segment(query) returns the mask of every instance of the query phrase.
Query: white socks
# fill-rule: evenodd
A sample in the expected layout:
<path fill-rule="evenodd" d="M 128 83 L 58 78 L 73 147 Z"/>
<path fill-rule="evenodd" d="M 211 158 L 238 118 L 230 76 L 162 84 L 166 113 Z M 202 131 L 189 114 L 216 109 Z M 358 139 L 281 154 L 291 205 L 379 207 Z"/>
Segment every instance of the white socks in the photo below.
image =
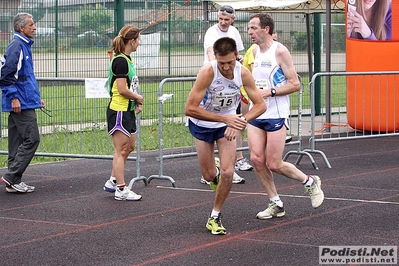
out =
<path fill-rule="evenodd" d="M 271 200 L 269 201 L 276 203 L 277 206 L 282 207 L 283 207 L 283 203 L 279 197 L 278 195 L 269 199 Z"/>
<path fill-rule="evenodd" d="M 220 212 L 219 211 L 215 211 L 214 208 L 211 213 L 211 217 L 213 218 L 217 218 L 218 217 Z"/>
<path fill-rule="evenodd" d="M 310 186 L 312 185 L 314 181 L 313 178 L 309 177 L 311 176 L 306 176 L 308 177 L 301 183 L 305 186 Z"/>

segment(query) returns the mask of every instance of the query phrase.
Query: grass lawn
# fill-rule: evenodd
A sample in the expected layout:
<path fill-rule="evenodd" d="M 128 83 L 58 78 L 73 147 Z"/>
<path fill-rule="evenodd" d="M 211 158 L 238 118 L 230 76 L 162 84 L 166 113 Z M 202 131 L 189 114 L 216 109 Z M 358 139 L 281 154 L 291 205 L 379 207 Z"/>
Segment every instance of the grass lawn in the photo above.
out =
<path fill-rule="evenodd" d="M 50 110 L 51 117 L 38 110 L 38 122 L 42 130 L 42 140 L 37 152 L 56 153 L 102 155 L 112 155 L 113 151 L 112 139 L 107 136 L 105 112 L 109 99 L 105 98 L 95 99 L 85 98 L 84 83 L 69 83 L 61 84 L 56 82 L 52 83 L 47 82 L 40 85 L 43 99 L 46 103 L 46 108 Z M 190 146 L 194 145 L 188 129 L 184 125 L 185 121 L 183 117 L 186 98 L 194 82 L 165 82 L 160 94 L 173 94 L 172 98 L 166 100 L 162 105 L 163 133 L 163 147 L 168 148 Z M 141 93 L 145 96 L 144 107 L 141 117 L 141 151 L 158 150 L 159 118 L 160 114 L 159 101 L 159 83 L 146 83 L 141 85 Z M 346 77 L 332 77 L 332 100 L 333 106 L 346 106 Z M 7 138 L 5 134 L 7 126 L 7 113 L 1 113 L 0 124 L 3 134 L 0 138 L 0 151 L 7 151 Z M 310 94 L 307 77 L 302 79 L 304 84 L 303 99 L 303 109 L 310 109 Z M 33 163 L 37 163 L 64 159 L 60 158 L 36 156 Z M 298 93 L 290 95 L 292 111 L 298 108 Z M 0 167 L 7 167 L 7 156 L 0 154 Z M 321 99 L 325 98 L 325 90 L 320 90 Z M 321 88 L 325 87 L 324 78 L 321 82 Z"/>

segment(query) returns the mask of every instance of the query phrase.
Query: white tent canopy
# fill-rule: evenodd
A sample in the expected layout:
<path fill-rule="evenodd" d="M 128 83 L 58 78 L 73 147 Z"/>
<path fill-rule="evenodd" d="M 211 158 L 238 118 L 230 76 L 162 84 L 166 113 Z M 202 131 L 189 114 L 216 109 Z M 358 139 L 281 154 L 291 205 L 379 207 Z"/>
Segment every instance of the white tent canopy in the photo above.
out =
<path fill-rule="evenodd" d="M 329 1 L 323 0 L 263 0 L 240 0 L 236 1 L 228 0 L 212 0 L 217 6 L 228 5 L 232 6 L 234 9 L 242 11 L 258 11 L 281 12 L 311 13 L 321 13 L 326 12 L 327 6 L 327 2 L 331 2 L 331 12 L 343 12 L 345 4 L 343 0 L 333 0 Z"/>

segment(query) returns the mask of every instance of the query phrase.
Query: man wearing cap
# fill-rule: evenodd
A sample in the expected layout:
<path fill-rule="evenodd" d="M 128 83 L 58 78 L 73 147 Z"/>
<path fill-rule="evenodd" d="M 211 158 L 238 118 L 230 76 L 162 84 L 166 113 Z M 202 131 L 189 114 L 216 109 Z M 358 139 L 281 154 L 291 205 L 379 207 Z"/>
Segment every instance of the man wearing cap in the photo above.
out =
<path fill-rule="evenodd" d="M 225 5 L 219 9 L 218 14 L 218 23 L 210 27 L 206 32 L 204 38 L 204 52 L 205 50 L 204 64 L 210 61 L 215 60 L 215 57 L 213 49 L 213 45 L 215 41 L 222 37 L 228 37 L 232 38 L 236 41 L 237 45 L 238 51 L 244 50 L 244 46 L 240 34 L 236 28 L 232 26 L 235 20 L 235 10 L 231 6 Z"/>

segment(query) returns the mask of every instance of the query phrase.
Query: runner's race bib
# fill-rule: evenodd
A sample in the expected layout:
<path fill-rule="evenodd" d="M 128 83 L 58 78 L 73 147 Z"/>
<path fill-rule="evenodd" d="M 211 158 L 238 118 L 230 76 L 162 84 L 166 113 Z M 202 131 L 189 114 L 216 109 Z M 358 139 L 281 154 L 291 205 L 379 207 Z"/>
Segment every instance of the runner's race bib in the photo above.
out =
<path fill-rule="evenodd" d="M 215 95 L 215 96 L 212 107 L 213 110 L 218 112 L 222 112 L 228 110 L 234 102 L 234 98 L 237 97 L 235 96 L 241 92 L 237 91 L 235 92 L 226 93 L 220 92 Z"/>
<path fill-rule="evenodd" d="M 256 81 L 255 79 L 255 84 L 257 88 L 262 89 L 267 89 L 271 88 L 271 86 L 269 80 L 265 79 L 257 79 Z M 269 97 L 265 99 L 264 100 L 266 104 L 266 107 L 270 106 L 269 105 Z"/>

